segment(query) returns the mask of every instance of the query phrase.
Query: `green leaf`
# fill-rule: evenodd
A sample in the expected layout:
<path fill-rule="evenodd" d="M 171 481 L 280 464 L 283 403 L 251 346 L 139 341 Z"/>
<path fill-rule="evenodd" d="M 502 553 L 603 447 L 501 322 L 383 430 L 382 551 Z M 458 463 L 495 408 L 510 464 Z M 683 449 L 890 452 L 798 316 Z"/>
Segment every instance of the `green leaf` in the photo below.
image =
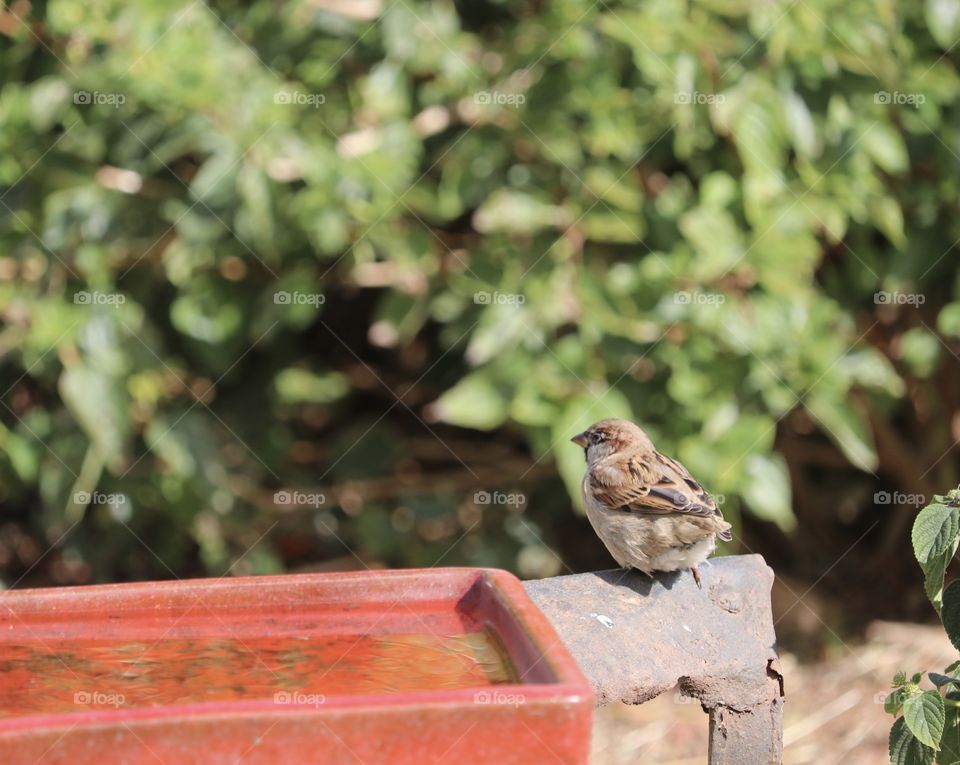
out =
<path fill-rule="evenodd" d="M 694 277 L 703 284 L 726 273 L 742 260 L 745 250 L 743 236 L 733 216 L 728 211 L 706 207 L 697 207 L 684 214 L 679 221 L 680 230 L 697 253 L 695 264 Z"/>
<path fill-rule="evenodd" d="M 901 349 L 900 353 L 903 363 L 907 365 L 911 372 L 920 378 L 928 378 L 937 369 L 943 350 L 942 345 L 935 334 L 924 327 L 915 327 L 903 333 L 900 339 L 901 343 Z"/>
<path fill-rule="evenodd" d="M 817 152 L 817 140 L 816 127 L 810 112 L 802 97 L 791 91 L 784 98 L 784 116 L 787 129 L 794 148 L 799 154 L 805 157 L 814 156 Z"/>
<path fill-rule="evenodd" d="M 895 245 L 902 248 L 906 243 L 906 238 L 904 232 L 904 226 L 903 211 L 898 201 L 890 195 L 872 200 L 869 206 L 871 219 L 879 230 Z"/>
<path fill-rule="evenodd" d="M 490 371 L 485 369 L 471 373 L 442 395 L 433 407 L 434 412 L 438 418 L 448 423 L 481 430 L 491 430 L 504 423 L 508 412 L 508 404 L 490 378 Z"/>
<path fill-rule="evenodd" d="M 813 391 L 807 399 L 807 407 L 817 421 L 821 422 L 827 435 L 834 442 L 853 465 L 867 472 L 873 472 L 877 469 L 879 461 L 868 422 L 859 410 L 845 400 L 834 399 Z"/>
<path fill-rule="evenodd" d="M 925 4 L 925 18 L 931 35 L 941 48 L 948 50 L 954 46 L 960 34 L 960 0 L 928 0 Z"/>
<path fill-rule="evenodd" d="M 933 672 L 926 674 L 930 680 L 938 689 L 951 683 L 960 683 L 960 680 L 951 676 Z"/>
<path fill-rule="evenodd" d="M 792 530 L 796 525 L 796 519 L 793 513 L 790 481 L 785 459 L 776 454 L 765 455 L 751 454 L 745 461 L 745 478 L 741 492 L 743 497 L 757 517 L 775 522 L 784 531 Z"/>
<path fill-rule="evenodd" d="M 943 603 L 941 613 L 941 618 L 951 643 L 960 651 L 960 580 L 955 580 L 947 587 L 943 594 Z"/>
<path fill-rule="evenodd" d="M 922 743 L 935 749 L 939 749 L 939 743 L 943 732 L 945 720 L 945 709 L 942 697 L 937 691 L 926 691 L 907 698 L 903 705 L 903 718 L 911 733 Z"/>
<path fill-rule="evenodd" d="M 237 178 L 237 189 L 239 193 L 241 204 L 238 211 L 235 227 L 239 236 L 243 239 L 245 234 L 251 237 L 261 251 L 271 253 L 275 248 L 274 215 L 271 206 L 271 193 L 268 178 L 252 163 L 243 163 Z"/>
<path fill-rule="evenodd" d="M 941 739 L 941 749 L 937 756 L 937 764 L 942 765 L 960 765 L 960 709 L 951 708 L 947 710 L 943 735 Z"/>
<path fill-rule="evenodd" d="M 925 591 L 938 614 L 941 612 L 944 580 L 946 569 L 957 549 L 959 539 L 955 539 L 949 548 L 939 555 L 935 557 L 926 565 L 921 564 L 925 577 Z"/>
<path fill-rule="evenodd" d="M 884 702 L 884 708 L 885 712 L 894 716 L 898 715 L 902 707 L 906 696 L 902 688 L 897 688 L 887 696 Z"/>
<path fill-rule="evenodd" d="M 330 403 L 341 398 L 350 391 L 349 379 L 343 374 L 336 372 L 318 374 L 307 369 L 289 368 L 278 373 L 274 381 L 275 389 L 281 402 L 291 404 L 316 403 Z"/>
<path fill-rule="evenodd" d="M 570 224 L 573 219 L 568 211 L 562 207 L 552 205 L 530 194 L 506 189 L 498 189 L 486 199 L 474 215 L 473 222 L 477 230 L 483 233 L 506 232 L 521 234 L 531 234 L 544 228 L 555 227 L 564 227 Z"/>
<path fill-rule="evenodd" d="M 596 211 L 588 214 L 579 221 L 588 240 L 598 242 L 632 244 L 642 241 L 645 231 L 643 219 L 629 213 L 620 213 Z"/>
<path fill-rule="evenodd" d="M 216 344 L 223 342 L 235 334 L 243 323 L 243 312 L 239 305 L 226 301 L 220 289 L 204 289 L 194 293 L 190 293 L 179 296 L 173 301 L 170 311 L 171 322 L 176 329 L 185 335 L 206 343 Z"/>
<path fill-rule="evenodd" d="M 887 124 L 875 121 L 862 136 L 862 144 L 867 153 L 880 168 L 890 173 L 898 173 L 904 171 L 908 166 L 908 156 L 902 136 L 895 128 Z"/>
<path fill-rule="evenodd" d="M 889 738 L 889 752 L 891 765 L 931 765 L 934 761 L 936 754 L 935 750 L 922 744 L 919 740 L 915 738 L 907 727 L 904 718 L 899 718 L 892 727 Z"/>
<path fill-rule="evenodd" d="M 119 469 L 125 453 L 125 445 L 130 426 L 127 410 L 128 397 L 120 381 L 100 370 L 81 365 L 66 368 L 60 376 L 59 389 L 64 402 L 87 436 L 96 447 L 103 460 L 115 470 Z"/>
<path fill-rule="evenodd" d="M 937 319 L 937 329 L 945 335 L 960 337 L 960 302 L 953 302 L 945 306 L 941 309 Z"/>

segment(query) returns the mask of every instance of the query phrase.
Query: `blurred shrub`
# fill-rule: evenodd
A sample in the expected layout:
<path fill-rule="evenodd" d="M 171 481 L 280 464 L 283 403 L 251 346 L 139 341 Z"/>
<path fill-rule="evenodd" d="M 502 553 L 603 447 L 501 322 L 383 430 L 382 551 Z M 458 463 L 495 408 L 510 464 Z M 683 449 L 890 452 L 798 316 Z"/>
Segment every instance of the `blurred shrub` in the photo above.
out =
<path fill-rule="evenodd" d="M 354 549 L 365 562 L 424 565 L 467 561 L 548 573 L 559 565 L 550 552 L 570 503 L 548 486 L 552 459 L 576 504 L 583 457 L 568 436 L 598 418 L 622 414 L 647 424 L 655 440 L 725 499 L 725 513 L 736 521 L 742 509 L 791 530 L 791 436 L 828 439 L 848 464 L 907 489 L 956 483 L 953 460 L 935 461 L 955 439 L 949 425 L 960 404 L 954 360 L 960 328 L 956 259 L 958 163 L 956 52 L 960 1 L 754 3 L 738 0 L 678 3 L 391 2 L 187 3 L 52 0 L 0 10 L 0 245 L 2 502 L 9 516 L 52 543 L 69 531 L 58 555 L 61 580 L 211 571 L 265 571 Z M 521 487 L 533 498 L 524 512 L 475 505 L 473 490 Z M 272 492 L 310 486 L 326 495 L 300 514 L 278 505 Z M 447 425 L 488 432 L 480 438 Z"/>

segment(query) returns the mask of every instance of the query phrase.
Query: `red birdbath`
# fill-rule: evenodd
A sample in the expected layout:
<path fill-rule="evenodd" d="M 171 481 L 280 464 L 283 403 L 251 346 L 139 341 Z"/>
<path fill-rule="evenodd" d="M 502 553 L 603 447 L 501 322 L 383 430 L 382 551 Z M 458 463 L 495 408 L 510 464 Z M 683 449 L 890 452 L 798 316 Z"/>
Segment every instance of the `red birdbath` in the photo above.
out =
<path fill-rule="evenodd" d="M 97 765 L 155 763 L 170 765 L 337 765 L 509 763 L 587 763 L 593 699 L 591 689 L 557 635 L 514 577 L 500 570 L 437 569 L 162 582 L 5 592 L 0 600 L 0 762 L 30 765 Z"/>

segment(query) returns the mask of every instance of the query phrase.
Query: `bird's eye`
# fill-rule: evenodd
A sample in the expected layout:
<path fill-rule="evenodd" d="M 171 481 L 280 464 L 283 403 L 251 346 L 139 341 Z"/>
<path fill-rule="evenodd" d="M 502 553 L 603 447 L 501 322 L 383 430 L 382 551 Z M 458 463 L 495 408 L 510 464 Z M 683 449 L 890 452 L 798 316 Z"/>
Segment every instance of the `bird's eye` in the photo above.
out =
<path fill-rule="evenodd" d="M 593 445 L 599 444 L 604 441 L 604 436 L 602 432 L 596 431 L 591 433 L 589 437 L 589 442 Z"/>

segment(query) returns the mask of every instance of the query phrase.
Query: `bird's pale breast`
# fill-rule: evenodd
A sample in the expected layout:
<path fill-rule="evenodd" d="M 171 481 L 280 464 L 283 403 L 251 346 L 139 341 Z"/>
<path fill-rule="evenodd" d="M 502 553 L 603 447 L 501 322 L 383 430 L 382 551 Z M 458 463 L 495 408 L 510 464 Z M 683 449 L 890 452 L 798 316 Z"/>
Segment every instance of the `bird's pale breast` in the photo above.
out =
<path fill-rule="evenodd" d="M 694 566 L 706 559 L 713 550 L 715 535 L 703 526 L 703 519 L 681 514 L 648 514 L 610 510 L 587 498 L 585 503 L 588 519 L 603 543 L 620 566 L 639 569 L 648 572 L 656 570 L 669 571 Z"/>

